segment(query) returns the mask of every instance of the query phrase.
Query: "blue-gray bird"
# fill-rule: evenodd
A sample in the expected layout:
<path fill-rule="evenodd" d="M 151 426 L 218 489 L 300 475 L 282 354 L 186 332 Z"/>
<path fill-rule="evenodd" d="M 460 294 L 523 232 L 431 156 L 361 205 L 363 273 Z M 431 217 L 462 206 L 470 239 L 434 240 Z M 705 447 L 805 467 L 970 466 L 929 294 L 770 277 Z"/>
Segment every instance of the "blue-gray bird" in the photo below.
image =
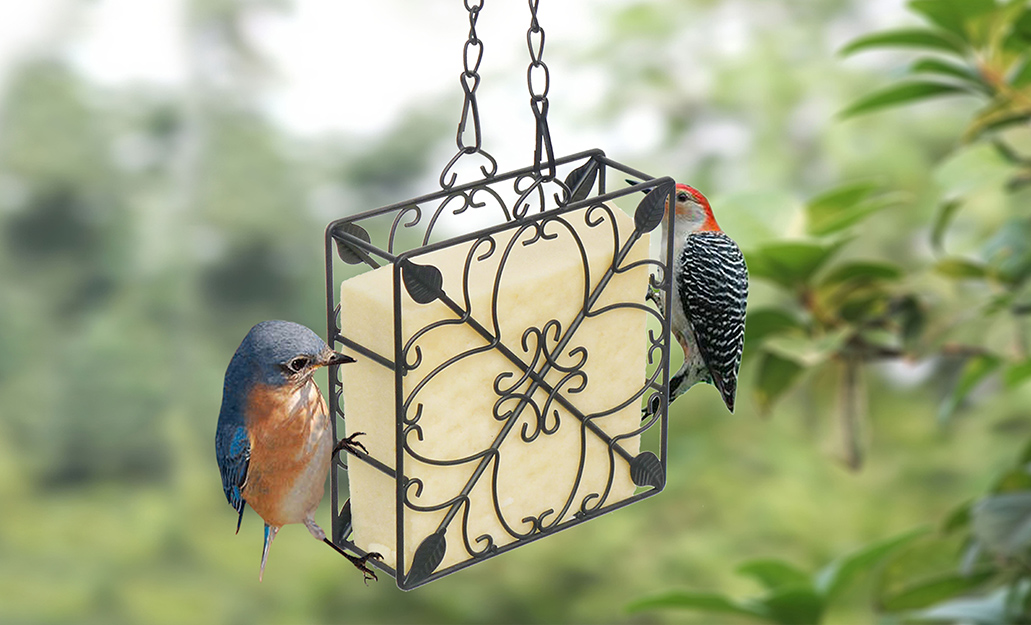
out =
<path fill-rule="evenodd" d="M 332 459 L 341 448 L 352 451 L 365 448 L 351 436 L 334 445 L 327 406 L 313 378 L 319 367 L 354 362 L 353 358 L 330 349 L 323 340 L 307 327 L 287 321 L 264 321 L 252 327 L 229 362 L 224 381 L 223 398 L 216 431 L 215 448 L 225 494 L 229 503 L 238 513 L 238 533 L 246 503 L 265 521 L 265 537 L 259 576 L 261 581 L 271 545 L 280 528 L 286 524 L 303 523 L 314 537 L 327 543 L 362 571 L 366 580 L 377 576 L 366 564 L 369 558 L 380 558 L 379 554 L 371 553 L 359 558 L 349 555 L 328 539 L 313 517 L 323 495 L 325 482 Z"/>

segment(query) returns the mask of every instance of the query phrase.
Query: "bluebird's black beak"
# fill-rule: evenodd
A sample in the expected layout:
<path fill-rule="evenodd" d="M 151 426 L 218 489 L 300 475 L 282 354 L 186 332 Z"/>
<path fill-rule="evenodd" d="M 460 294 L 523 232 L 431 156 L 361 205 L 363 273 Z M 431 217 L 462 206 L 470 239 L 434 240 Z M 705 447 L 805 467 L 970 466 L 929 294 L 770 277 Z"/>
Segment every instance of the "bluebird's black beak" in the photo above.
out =
<path fill-rule="evenodd" d="M 326 365 L 337 365 L 342 364 L 353 363 L 357 361 L 354 358 L 339 352 L 333 351 L 330 356 L 328 360 L 326 361 Z"/>

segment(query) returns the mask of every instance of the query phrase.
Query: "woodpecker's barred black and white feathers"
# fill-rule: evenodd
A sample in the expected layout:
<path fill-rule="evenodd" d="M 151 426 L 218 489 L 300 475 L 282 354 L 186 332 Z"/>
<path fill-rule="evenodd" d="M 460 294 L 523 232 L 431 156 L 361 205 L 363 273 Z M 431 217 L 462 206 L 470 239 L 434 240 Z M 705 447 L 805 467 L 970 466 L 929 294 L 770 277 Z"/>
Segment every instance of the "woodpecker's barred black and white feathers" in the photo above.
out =
<path fill-rule="evenodd" d="M 702 231 L 687 236 L 679 261 L 681 269 L 676 272 L 681 302 L 694 335 L 697 348 L 709 372 L 712 382 L 720 392 L 729 410 L 733 413 L 737 382 L 743 347 L 748 278 L 747 269 L 742 253 L 734 241 L 721 231 Z"/>

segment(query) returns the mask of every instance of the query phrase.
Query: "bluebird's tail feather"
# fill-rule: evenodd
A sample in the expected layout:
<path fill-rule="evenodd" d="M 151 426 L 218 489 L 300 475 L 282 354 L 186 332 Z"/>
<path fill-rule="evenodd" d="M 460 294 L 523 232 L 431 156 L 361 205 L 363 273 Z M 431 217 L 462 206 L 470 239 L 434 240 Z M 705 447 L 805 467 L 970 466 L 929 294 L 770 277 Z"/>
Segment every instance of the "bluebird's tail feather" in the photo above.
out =
<path fill-rule="evenodd" d="M 269 552 L 270 547 L 279 528 L 265 524 L 265 539 L 263 552 L 259 574 L 259 582 L 262 581 L 263 574 Z"/>

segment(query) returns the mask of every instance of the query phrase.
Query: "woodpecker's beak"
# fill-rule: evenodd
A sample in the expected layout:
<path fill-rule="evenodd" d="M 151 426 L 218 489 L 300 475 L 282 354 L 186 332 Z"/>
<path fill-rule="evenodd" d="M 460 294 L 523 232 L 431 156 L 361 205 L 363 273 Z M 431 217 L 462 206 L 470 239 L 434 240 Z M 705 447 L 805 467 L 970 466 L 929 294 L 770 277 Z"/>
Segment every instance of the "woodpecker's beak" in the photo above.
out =
<path fill-rule="evenodd" d="M 357 361 L 354 358 L 339 352 L 333 351 L 325 363 L 327 365 L 335 365 L 353 363 Z"/>
<path fill-rule="evenodd" d="M 632 186 L 640 184 L 638 183 L 640 182 L 632 179 L 631 179 L 625 179 L 625 180 L 628 184 Z M 643 193 L 647 194 L 649 190 L 645 189 L 641 189 L 640 192 Z"/>

